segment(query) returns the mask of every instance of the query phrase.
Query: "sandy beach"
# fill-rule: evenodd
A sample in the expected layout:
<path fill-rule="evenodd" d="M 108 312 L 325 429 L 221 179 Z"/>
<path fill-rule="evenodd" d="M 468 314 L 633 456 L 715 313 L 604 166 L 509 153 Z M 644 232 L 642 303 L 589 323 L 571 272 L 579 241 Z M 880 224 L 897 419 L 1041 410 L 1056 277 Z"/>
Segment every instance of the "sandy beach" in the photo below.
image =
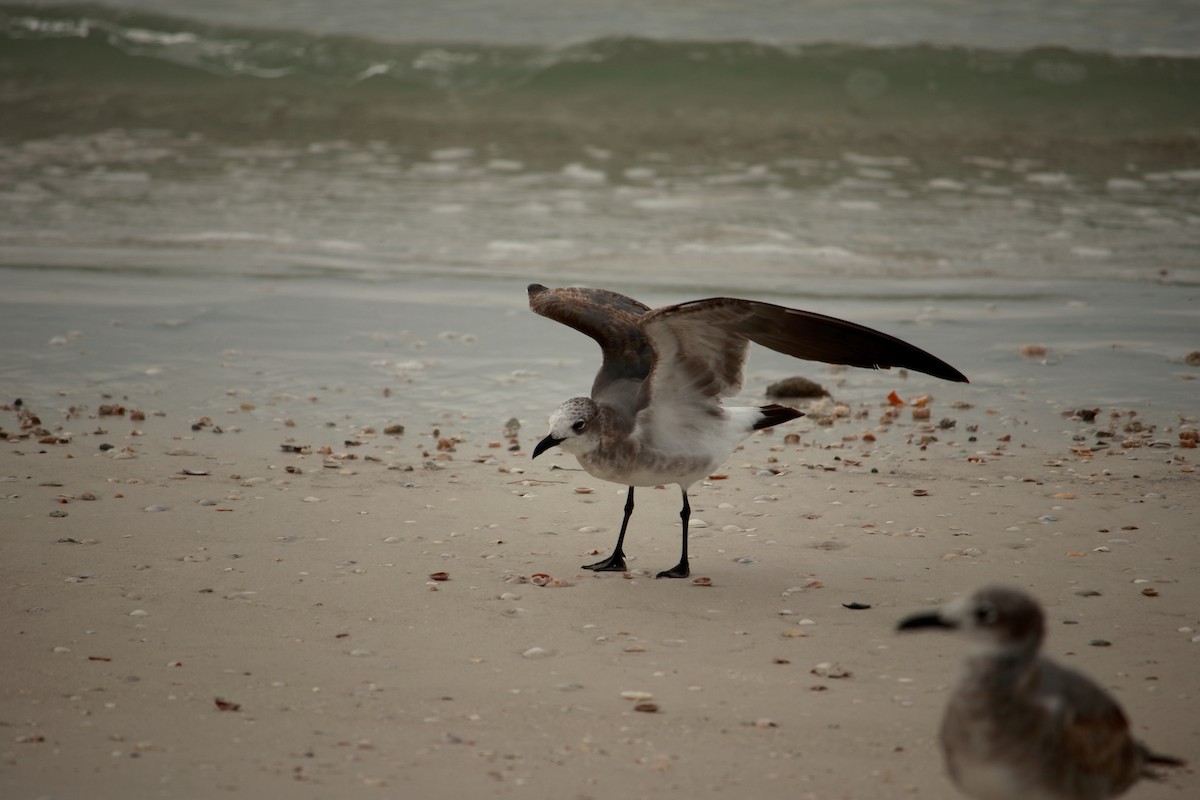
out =
<path fill-rule="evenodd" d="M 140 797 L 567 797 L 950 798 L 934 734 L 964 647 L 952 636 L 895 634 L 900 617 L 992 581 L 1027 587 L 1048 607 L 1048 655 L 1085 671 L 1120 698 L 1138 735 L 1158 750 L 1194 760 L 1199 752 L 1200 545 L 1195 538 L 1200 497 L 1186 425 L 1156 408 L 1106 408 L 1088 419 L 988 402 L 975 388 L 943 385 L 914 420 L 915 396 L 897 379 L 901 399 L 818 404 L 807 417 L 752 439 L 693 494 L 692 573 L 712 585 L 649 577 L 675 561 L 678 522 L 675 490 L 642 490 L 627 544 L 631 573 L 594 575 L 578 568 L 613 545 L 624 490 L 591 478 L 561 452 L 530 462 L 543 420 L 525 419 L 515 439 L 505 438 L 502 422 L 408 421 L 402 434 L 348 416 L 322 426 L 280 414 L 269 398 L 243 394 L 197 408 L 180 392 L 122 397 L 81 388 L 3 408 L 0 480 L 3 684 L 0 688 L 0 794 L 7 798 Z M 1200 784 L 1192 766 L 1130 793 L 1144 799 L 1193 797 Z M 538 572 L 557 580 L 545 587 L 528 582 Z"/>
<path fill-rule="evenodd" d="M 0 800 L 279 798 L 469 800 L 874 800 L 958 797 L 943 770 L 936 731 L 966 646 L 948 633 L 896 633 L 899 620 L 992 582 L 1024 587 L 1046 606 L 1049 656 L 1086 672 L 1121 701 L 1139 739 L 1192 765 L 1133 788 L 1137 800 L 1200 798 L 1200 391 L 1200 65 L 1195 4 L 1173 0 L 855 3 L 506 2 L 345 2 L 121 0 L 80 5 L 0 2 L 0 700 Z M 679 556 L 678 490 L 640 489 L 626 545 L 628 575 L 581 569 L 612 551 L 626 489 L 591 478 L 558 449 L 530 460 L 554 407 L 590 388 L 599 360 L 594 342 L 528 309 L 527 284 L 610 288 L 654 307 L 717 295 L 749 298 L 847 319 L 909 341 L 967 374 L 969 385 L 895 371 L 828 368 L 752 347 L 739 405 L 763 405 L 768 384 L 797 374 L 820 382 L 833 397 L 798 406 L 808 415 L 752 438 L 691 492 L 690 579 L 656 580 Z"/>

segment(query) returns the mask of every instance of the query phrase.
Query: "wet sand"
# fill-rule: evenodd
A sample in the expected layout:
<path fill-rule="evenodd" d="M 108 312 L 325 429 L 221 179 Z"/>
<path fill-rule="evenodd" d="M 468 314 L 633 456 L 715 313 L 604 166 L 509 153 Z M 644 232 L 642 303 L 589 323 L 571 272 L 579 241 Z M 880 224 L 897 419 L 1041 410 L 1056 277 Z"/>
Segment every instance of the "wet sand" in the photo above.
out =
<path fill-rule="evenodd" d="M 1196 540 L 1200 487 L 1178 417 L 1154 407 L 1104 409 L 1091 421 L 981 396 L 969 386 L 934 392 L 928 420 L 913 419 L 913 393 L 897 383 L 907 405 L 890 407 L 883 391 L 837 411 L 830 405 L 748 443 L 693 493 L 692 572 L 711 586 L 649 577 L 675 562 L 678 544 L 676 491 L 641 490 L 627 546 L 632 573 L 594 575 L 578 567 L 612 548 L 624 489 L 591 479 L 563 454 L 528 460 L 543 421 L 526 419 L 513 444 L 499 422 L 407 419 L 401 436 L 349 417 L 325 424 L 286 414 L 252 391 L 196 404 L 181 391 L 122 397 L 78 387 L 0 413 L 9 441 L 0 445 L 0 579 L 8 599 L 0 613 L 0 792 L 6 797 L 625 797 L 887 798 L 956 796 L 942 771 L 934 734 L 964 647 L 954 636 L 894 634 L 901 616 L 992 581 L 1027 587 L 1048 607 L 1048 655 L 1085 671 L 1120 698 L 1139 736 L 1160 751 L 1194 759 L 1200 751 L 1200 544 Z M 1146 799 L 1191 797 L 1200 783 L 1192 767 L 1130 793 Z M 528 581 L 537 572 L 570 585 L 541 587 Z"/>

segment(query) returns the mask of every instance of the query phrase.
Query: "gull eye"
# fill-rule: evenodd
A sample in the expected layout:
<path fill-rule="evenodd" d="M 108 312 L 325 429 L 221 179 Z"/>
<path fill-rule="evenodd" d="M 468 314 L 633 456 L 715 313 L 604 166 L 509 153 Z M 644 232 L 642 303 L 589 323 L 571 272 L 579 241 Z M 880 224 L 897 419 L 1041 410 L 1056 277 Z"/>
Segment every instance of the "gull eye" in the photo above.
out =
<path fill-rule="evenodd" d="M 975 610 L 974 615 L 976 622 L 983 625 L 994 624 L 998 618 L 998 611 L 993 605 L 982 605 Z"/>
<path fill-rule="evenodd" d="M 579 420 L 572 424 L 572 429 L 577 432 L 582 432 L 586 427 L 586 422 L 583 420 Z"/>

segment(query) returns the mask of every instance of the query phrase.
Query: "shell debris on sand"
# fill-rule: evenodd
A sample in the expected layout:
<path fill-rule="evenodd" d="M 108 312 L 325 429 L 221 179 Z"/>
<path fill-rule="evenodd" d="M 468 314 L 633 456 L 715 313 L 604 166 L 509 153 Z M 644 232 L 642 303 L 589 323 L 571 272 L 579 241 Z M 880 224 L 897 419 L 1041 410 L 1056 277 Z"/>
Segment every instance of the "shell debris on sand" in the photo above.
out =
<path fill-rule="evenodd" d="M 832 679 L 841 679 L 853 677 L 852 673 L 846 668 L 835 662 L 822 662 L 817 664 L 810 670 L 811 674 Z"/>
<path fill-rule="evenodd" d="M 535 573 L 529 577 L 529 582 L 539 587 L 554 588 L 570 587 L 572 584 L 565 580 L 553 577 L 545 573 Z"/>

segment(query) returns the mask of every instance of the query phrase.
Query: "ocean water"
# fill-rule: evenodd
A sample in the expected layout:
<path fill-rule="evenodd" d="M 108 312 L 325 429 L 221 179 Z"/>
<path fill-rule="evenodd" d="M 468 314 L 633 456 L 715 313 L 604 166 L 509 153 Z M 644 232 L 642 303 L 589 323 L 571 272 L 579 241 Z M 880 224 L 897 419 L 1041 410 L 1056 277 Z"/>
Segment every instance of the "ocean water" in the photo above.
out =
<path fill-rule="evenodd" d="M 92 392 L 137 392 L 209 409 L 235 391 L 277 398 L 293 414 L 458 420 L 492 432 L 511 415 L 539 423 L 556 400 L 585 391 L 596 362 L 591 342 L 525 310 L 525 283 L 604 285 L 654 304 L 719 294 L 757 297 L 876 325 L 933 351 L 970 375 L 972 386 L 951 389 L 913 376 L 914 390 L 938 388 L 967 399 L 1046 409 L 1133 403 L 1192 418 L 1200 407 L 1188 353 L 1200 349 L 1200 24 L 1190 2 L 642 3 L 455 3 L 180 2 L 147 0 L 115 5 L 0 4 L 0 370 L 4 393 L 52 402 Z M 838 378 L 847 399 L 866 401 L 886 394 L 898 376 L 856 371 Z M 778 376 L 824 369 L 756 352 L 746 392 Z M 1022 359 L 1019 346 L 1045 343 L 1046 359 Z"/>

